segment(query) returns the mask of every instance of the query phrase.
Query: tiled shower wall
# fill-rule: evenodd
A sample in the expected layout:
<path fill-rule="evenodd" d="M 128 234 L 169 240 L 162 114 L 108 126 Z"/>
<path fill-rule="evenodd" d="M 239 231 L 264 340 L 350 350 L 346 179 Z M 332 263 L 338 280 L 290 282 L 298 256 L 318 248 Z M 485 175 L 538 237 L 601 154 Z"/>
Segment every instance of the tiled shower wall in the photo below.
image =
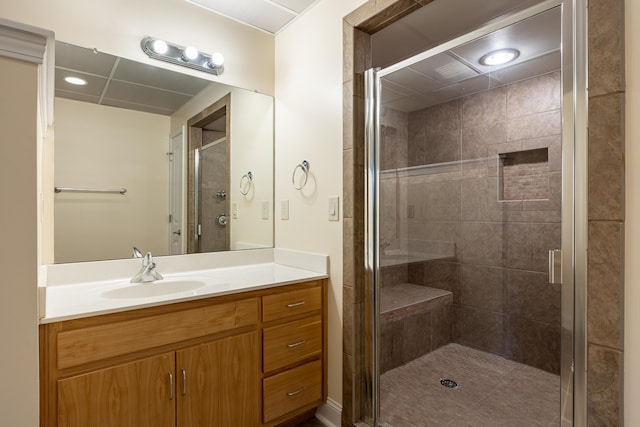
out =
<path fill-rule="evenodd" d="M 455 311 L 454 340 L 464 345 L 498 354 L 523 363 L 555 373 L 560 371 L 560 286 L 548 284 L 547 250 L 560 247 L 561 165 L 560 102 L 560 72 L 555 72 L 487 91 L 407 114 L 389 110 L 382 112 L 381 163 L 383 171 L 381 181 L 381 239 L 390 243 L 387 253 L 407 253 L 417 257 L 422 252 L 431 252 L 438 242 L 454 242 L 456 250 L 454 259 L 419 262 L 392 267 L 384 272 L 382 286 L 403 281 L 449 290 L 453 293 Z M 510 200 L 501 201 L 500 188 L 513 177 L 502 173 L 498 155 L 507 153 L 514 157 L 526 153 L 519 165 L 518 178 L 526 177 L 531 186 L 521 181 L 510 192 Z M 540 199 L 538 194 L 542 187 L 549 198 Z M 539 155 L 531 156 L 531 152 L 547 154 L 541 160 Z"/>
<path fill-rule="evenodd" d="M 200 252 L 212 252 L 229 250 L 229 228 L 218 223 L 217 218 L 218 214 L 225 214 L 229 212 L 227 199 L 221 199 L 215 196 L 220 191 L 226 191 L 228 184 L 228 166 L 227 145 L 225 141 L 205 149 L 201 151 L 200 165 L 201 169 L 200 188 L 201 195 L 200 206 L 200 219 L 202 227 L 202 234 L 200 238 Z M 202 145 L 205 146 L 218 139 L 225 136 L 224 133 L 202 130 Z"/>
<path fill-rule="evenodd" d="M 577 394 L 577 411 L 582 411 L 586 403 L 589 426 L 623 426 L 623 321 L 624 205 L 624 90 L 624 0 L 588 0 L 589 135 L 588 139 L 589 221 L 588 242 L 589 246 L 587 297 L 587 381 L 586 402 Z M 343 19 L 343 48 L 344 54 L 343 77 L 343 193 L 344 205 L 343 220 L 344 232 L 343 255 L 343 397 L 342 426 L 352 426 L 358 421 L 371 415 L 370 398 L 372 393 L 371 370 L 363 354 L 371 352 L 370 295 L 364 268 L 364 215 L 365 211 L 364 150 L 364 107 L 363 72 L 371 66 L 369 36 L 400 18 L 428 4 L 433 0 L 369 0 Z M 582 297 L 582 289 L 578 287 L 578 295 Z"/>

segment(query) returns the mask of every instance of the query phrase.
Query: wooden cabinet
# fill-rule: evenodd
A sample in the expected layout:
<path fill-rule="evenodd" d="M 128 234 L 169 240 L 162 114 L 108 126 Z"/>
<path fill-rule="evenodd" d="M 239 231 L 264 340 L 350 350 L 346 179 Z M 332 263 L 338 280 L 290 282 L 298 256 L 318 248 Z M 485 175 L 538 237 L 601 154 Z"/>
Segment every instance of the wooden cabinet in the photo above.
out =
<path fill-rule="evenodd" d="M 326 336 L 324 318 L 324 287 L 319 281 L 312 286 L 301 289 L 285 289 L 278 293 L 262 297 L 263 346 L 263 424 L 276 425 L 290 414 L 303 411 L 307 408 L 313 408 L 326 399 L 326 386 L 323 382 L 326 352 Z"/>
<path fill-rule="evenodd" d="M 41 427 L 178 426 L 272 427 L 311 416 L 319 403 L 326 399 L 326 348 L 325 279 L 250 292 L 40 325 Z"/>
<path fill-rule="evenodd" d="M 257 332 L 250 333 L 226 338 L 177 352 L 178 386 L 178 426 L 255 426 L 259 424 L 259 390 L 255 387 L 259 380 L 259 367 L 256 361 L 258 357 Z"/>
<path fill-rule="evenodd" d="M 171 379 L 174 375 L 174 354 L 170 353 L 150 358 L 64 379 L 58 382 L 58 425 L 62 427 L 83 426 L 106 427 L 111 426 L 134 427 L 170 427 L 174 425 L 175 415 L 175 405 L 172 399 Z"/>

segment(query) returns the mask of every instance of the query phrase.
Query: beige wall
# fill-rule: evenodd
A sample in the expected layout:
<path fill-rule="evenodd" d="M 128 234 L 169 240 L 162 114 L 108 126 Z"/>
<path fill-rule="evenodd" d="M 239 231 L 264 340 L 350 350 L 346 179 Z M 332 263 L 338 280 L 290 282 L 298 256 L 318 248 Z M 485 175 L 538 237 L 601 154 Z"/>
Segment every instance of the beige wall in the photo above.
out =
<path fill-rule="evenodd" d="M 68 262 L 128 258 L 134 245 L 144 252 L 150 251 L 155 255 L 166 255 L 168 251 L 168 161 L 167 157 L 170 119 L 166 116 L 64 99 L 56 97 L 55 137 L 55 186 L 107 189 L 126 187 L 127 194 L 58 193 L 55 197 L 55 262 Z"/>
<path fill-rule="evenodd" d="M 0 300 L 2 304 L 0 311 L 0 335 L 2 342 L 0 349 L 0 361 L 4 369 L 0 391 L 0 403 L 1 425 L 30 427 L 38 425 L 38 352 L 36 288 L 38 266 L 37 261 L 37 136 L 37 90 L 38 66 L 0 57 L 0 91 L 3 100 L 0 104 L 0 128 L 3 134 L 0 144 L 0 196 L 4 207 L 0 211 L 0 234 L 4 243 L 0 247 L 0 269 L 2 276 L 0 283 Z"/>
<path fill-rule="evenodd" d="M 271 97 L 242 90 L 233 90 L 231 98 L 231 145 L 230 202 L 238 204 L 238 219 L 231 218 L 231 247 L 273 247 L 273 167 L 274 105 Z M 253 175 L 253 182 L 247 196 L 240 193 L 240 178 L 250 170 Z M 262 201 L 267 201 L 269 208 L 268 219 L 262 219 Z"/>
<path fill-rule="evenodd" d="M 625 258 L 627 259 L 625 271 L 625 361 L 624 369 L 625 399 L 624 411 L 625 425 L 630 426 L 640 425 L 640 358 L 640 279 L 640 264 L 636 261 L 640 260 L 640 196 L 638 184 L 640 180 L 640 168 L 633 163 L 640 163 L 640 148 L 638 144 L 640 137 L 640 123 L 637 119 L 640 114 L 640 52 L 640 4 L 635 0 L 626 0 L 625 8 L 626 21 L 625 25 L 626 61 L 626 118 L 626 209 Z"/>
<path fill-rule="evenodd" d="M 54 1 L 23 0 L 0 2 L 0 17 L 52 30 L 56 33 L 56 39 L 81 46 L 95 48 L 104 52 L 228 84 L 257 90 L 264 93 L 273 94 L 274 69 L 274 41 L 272 36 L 218 15 L 183 0 L 165 0 L 161 2 L 150 0 L 112 0 L 104 1 L 60 0 Z M 208 53 L 219 51 L 225 56 L 225 72 L 218 77 L 148 58 L 140 48 L 140 40 L 147 36 L 159 37 L 183 45 L 193 45 Z"/>
<path fill-rule="evenodd" d="M 330 257 L 329 322 L 329 383 L 328 397 L 342 403 L 342 222 L 328 222 L 328 197 L 342 196 L 342 18 L 365 1 L 359 0 L 323 0 L 276 37 L 276 147 L 275 175 L 276 247 L 327 253 Z M 310 163 L 309 183 L 299 192 L 292 187 L 291 178 L 294 167 L 305 159 Z M 289 221 L 280 220 L 280 200 L 289 200 Z"/>

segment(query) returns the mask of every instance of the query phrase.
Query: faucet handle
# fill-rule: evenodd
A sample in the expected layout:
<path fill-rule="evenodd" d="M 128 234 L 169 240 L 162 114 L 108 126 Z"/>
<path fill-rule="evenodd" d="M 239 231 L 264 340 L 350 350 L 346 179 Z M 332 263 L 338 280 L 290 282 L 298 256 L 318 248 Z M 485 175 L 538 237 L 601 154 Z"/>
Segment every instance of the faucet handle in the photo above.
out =
<path fill-rule="evenodd" d="M 142 253 L 138 248 L 134 246 L 132 250 L 132 258 L 141 258 L 143 257 Z"/>
<path fill-rule="evenodd" d="M 153 259 L 151 252 L 147 252 L 144 256 L 142 264 L 146 267 L 151 265 L 154 264 Z"/>

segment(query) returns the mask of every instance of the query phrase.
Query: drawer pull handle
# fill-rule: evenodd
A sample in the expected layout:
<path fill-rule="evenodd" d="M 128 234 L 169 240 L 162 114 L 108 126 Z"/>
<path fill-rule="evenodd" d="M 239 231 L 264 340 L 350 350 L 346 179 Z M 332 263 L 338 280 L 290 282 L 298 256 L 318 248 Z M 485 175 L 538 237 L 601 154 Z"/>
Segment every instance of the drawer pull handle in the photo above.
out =
<path fill-rule="evenodd" d="M 287 393 L 287 396 L 291 397 L 301 393 L 305 391 L 305 389 L 306 388 L 302 387 L 300 389 L 290 392 Z"/>
<path fill-rule="evenodd" d="M 170 371 L 168 374 L 169 380 L 169 400 L 173 400 L 173 387 L 174 389 L 173 382 L 173 375 Z"/>
<path fill-rule="evenodd" d="M 287 304 L 287 307 L 290 308 L 301 306 L 305 304 L 305 301 L 301 301 L 299 302 Z"/>
<path fill-rule="evenodd" d="M 291 344 L 287 344 L 287 347 L 290 348 L 294 348 L 304 344 L 305 342 L 305 340 L 304 339 L 297 342 Z"/>

